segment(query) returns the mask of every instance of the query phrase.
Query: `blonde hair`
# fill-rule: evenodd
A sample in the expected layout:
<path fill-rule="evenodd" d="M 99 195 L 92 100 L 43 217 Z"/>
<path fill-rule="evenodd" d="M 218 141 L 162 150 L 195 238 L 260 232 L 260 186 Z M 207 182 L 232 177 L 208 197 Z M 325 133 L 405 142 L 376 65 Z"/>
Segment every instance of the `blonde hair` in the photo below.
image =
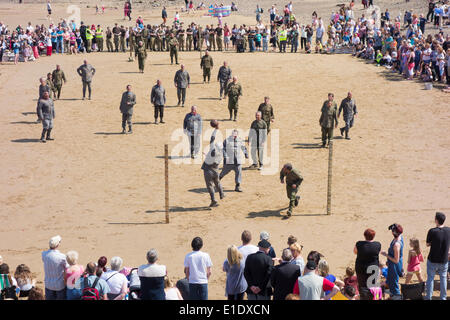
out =
<path fill-rule="evenodd" d="M 319 262 L 318 268 L 320 276 L 325 277 L 329 274 L 329 266 L 326 260 L 325 259 L 321 259 Z"/>
<path fill-rule="evenodd" d="M 79 257 L 78 252 L 74 251 L 68 251 L 66 255 L 66 260 L 68 264 L 72 266 L 76 264 Z"/>
<path fill-rule="evenodd" d="M 414 251 L 415 251 L 417 255 L 421 254 L 420 243 L 420 241 L 416 238 L 414 237 L 410 239 L 411 245 L 412 246 Z"/>
<path fill-rule="evenodd" d="M 169 288 L 173 287 L 173 283 L 167 275 L 164 278 L 164 286 L 165 290 L 167 288 Z"/>
<path fill-rule="evenodd" d="M 296 243 L 291 244 L 289 248 L 292 251 L 298 251 L 296 252 L 300 253 L 302 252 L 302 248 L 300 244 L 298 242 L 294 242 Z"/>
<path fill-rule="evenodd" d="M 241 258 L 242 260 L 242 255 L 241 253 L 235 245 L 232 245 L 228 247 L 227 252 L 227 256 L 228 262 L 230 265 L 231 266 L 240 264 Z"/>

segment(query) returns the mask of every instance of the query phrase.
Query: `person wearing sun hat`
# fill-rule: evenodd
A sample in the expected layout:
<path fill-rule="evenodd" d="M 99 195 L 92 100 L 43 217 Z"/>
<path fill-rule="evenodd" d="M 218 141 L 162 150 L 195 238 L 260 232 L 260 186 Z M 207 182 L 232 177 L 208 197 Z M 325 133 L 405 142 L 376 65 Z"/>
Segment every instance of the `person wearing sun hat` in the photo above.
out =
<path fill-rule="evenodd" d="M 260 240 L 264 240 L 269 241 L 270 236 L 268 232 L 266 231 L 261 231 L 260 234 Z M 272 259 L 277 257 L 275 251 L 272 246 L 270 246 L 268 254 Z"/>
<path fill-rule="evenodd" d="M 44 266 L 44 270 L 45 278 L 44 276 L 45 294 L 46 300 L 66 300 L 66 285 L 64 279 L 65 271 L 67 267 L 70 267 L 66 261 L 66 255 L 60 253 L 57 249 L 61 242 L 62 238 L 58 235 L 53 237 L 49 241 L 49 250 L 42 252 L 42 259 Z"/>

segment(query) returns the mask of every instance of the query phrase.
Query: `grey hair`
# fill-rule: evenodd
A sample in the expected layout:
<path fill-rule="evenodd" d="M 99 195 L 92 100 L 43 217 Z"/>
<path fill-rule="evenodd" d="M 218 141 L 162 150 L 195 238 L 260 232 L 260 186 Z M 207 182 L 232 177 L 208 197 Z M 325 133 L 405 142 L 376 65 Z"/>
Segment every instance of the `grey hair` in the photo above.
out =
<path fill-rule="evenodd" d="M 261 231 L 260 234 L 260 240 L 269 240 L 269 233 L 266 231 Z"/>
<path fill-rule="evenodd" d="M 259 114 L 259 115 L 263 116 L 262 115 L 261 111 L 257 111 L 255 114 L 255 116 Z"/>
<path fill-rule="evenodd" d="M 115 256 L 116 257 L 112 257 L 110 262 L 111 268 L 111 270 L 115 271 L 119 271 L 123 263 L 123 261 L 121 257 Z"/>
<path fill-rule="evenodd" d="M 286 248 L 286 249 L 283 250 L 282 255 L 282 260 L 287 262 L 291 261 L 293 257 L 292 254 L 291 250 Z"/>
<path fill-rule="evenodd" d="M 158 254 L 156 250 L 157 249 L 150 249 L 147 253 L 147 261 L 151 264 L 155 263 L 156 262 L 158 258 Z"/>

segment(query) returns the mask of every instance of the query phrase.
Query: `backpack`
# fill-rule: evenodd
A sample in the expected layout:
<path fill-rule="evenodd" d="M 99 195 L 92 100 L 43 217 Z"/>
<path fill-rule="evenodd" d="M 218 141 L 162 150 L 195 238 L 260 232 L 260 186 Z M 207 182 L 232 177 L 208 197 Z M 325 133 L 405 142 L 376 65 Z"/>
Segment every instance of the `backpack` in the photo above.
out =
<path fill-rule="evenodd" d="M 99 276 L 98 278 L 97 276 L 92 286 L 90 287 L 89 288 L 88 281 L 88 277 L 85 277 L 83 281 L 84 281 L 84 287 L 82 291 L 81 298 L 81 300 L 100 300 L 100 296 L 98 290 L 95 288 L 99 280 Z"/>

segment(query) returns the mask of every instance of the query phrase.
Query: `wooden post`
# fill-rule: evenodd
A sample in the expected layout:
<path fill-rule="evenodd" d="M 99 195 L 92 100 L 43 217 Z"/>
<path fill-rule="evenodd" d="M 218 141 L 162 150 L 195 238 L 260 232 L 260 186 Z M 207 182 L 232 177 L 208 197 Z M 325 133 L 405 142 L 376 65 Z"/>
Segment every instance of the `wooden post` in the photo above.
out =
<path fill-rule="evenodd" d="M 167 225 L 169 222 L 169 180 L 168 182 L 169 175 L 168 168 L 169 170 L 168 163 L 168 144 L 165 144 L 165 149 L 164 147 L 165 154 L 164 159 L 165 157 L 165 218 Z"/>
<path fill-rule="evenodd" d="M 331 139 L 329 143 L 329 150 L 328 169 L 328 178 L 327 197 L 327 215 L 331 215 L 331 207 L 332 187 L 332 168 L 333 148 L 333 139 Z"/>

